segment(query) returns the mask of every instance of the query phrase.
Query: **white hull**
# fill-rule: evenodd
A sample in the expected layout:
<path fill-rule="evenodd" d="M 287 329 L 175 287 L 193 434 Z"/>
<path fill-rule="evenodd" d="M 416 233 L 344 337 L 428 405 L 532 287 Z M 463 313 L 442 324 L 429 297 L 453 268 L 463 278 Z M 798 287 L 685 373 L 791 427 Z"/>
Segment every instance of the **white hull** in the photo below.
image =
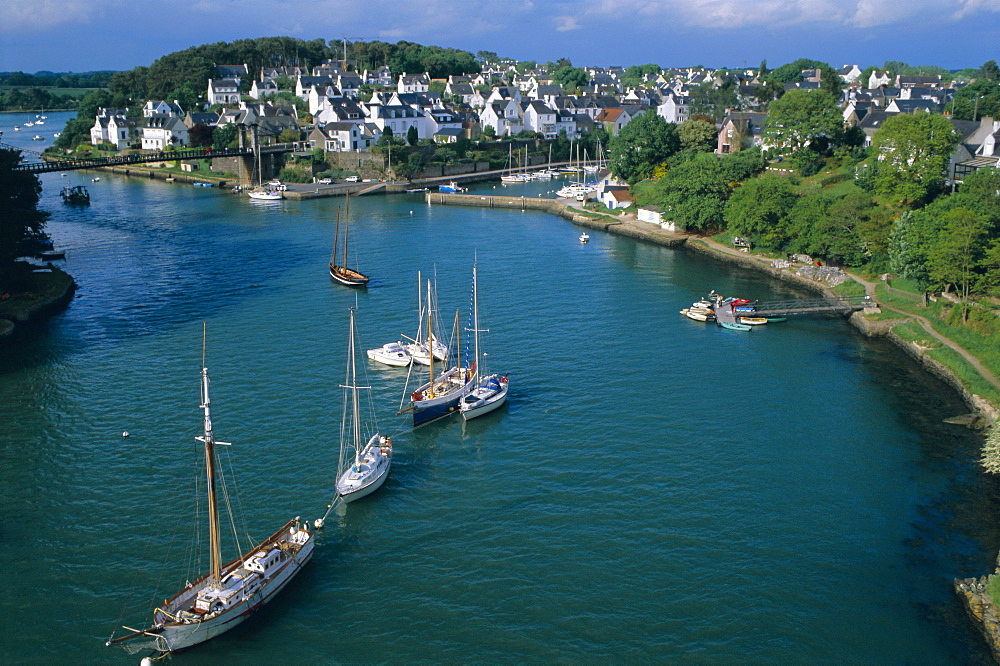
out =
<path fill-rule="evenodd" d="M 507 381 L 501 380 L 501 390 L 491 390 L 479 388 L 469 393 L 463 400 L 461 404 L 461 414 L 466 421 L 489 413 L 500 407 L 506 401 L 509 385 Z"/>
<path fill-rule="evenodd" d="M 381 487 L 387 477 L 391 464 L 391 441 L 382 438 L 377 434 L 371 438 L 359 457 L 360 461 L 359 465 L 352 465 L 341 475 L 336 484 L 337 492 L 344 502 L 349 502 L 365 497 Z"/>
<path fill-rule="evenodd" d="M 124 646 L 163 652 L 172 652 L 193 646 L 215 637 L 237 626 L 274 598 L 312 557 L 315 541 L 311 532 L 298 528 L 295 534 L 287 532 L 288 527 L 297 523 L 293 521 L 278 533 L 243 557 L 227 565 L 222 572 L 224 581 L 234 573 L 249 574 L 243 564 L 260 551 L 273 551 L 279 543 L 286 543 L 283 553 L 298 547 L 293 555 L 263 577 L 264 582 L 255 588 L 236 592 L 234 596 L 243 595 L 224 610 L 198 614 L 189 610 L 194 607 L 195 601 L 204 591 L 212 588 L 206 576 L 170 600 L 154 612 L 154 625 L 145 631 L 123 639 L 137 641 Z"/>
<path fill-rule="evenodd" d="M 387 365 L 398 367 L 407 367 L 412 361 L 412 357 L 403 345 L 396 343 L 391 343 L 379 348 L 367 350 L 367 355 L 369 359 Z"/>
<path fill-rule="evenodd" d="M 252 190 L 247 192 L 248 197 L 255 200 L 268 200 L 266 201 L 280 200 L 284 198 L 281 192 Z"/>

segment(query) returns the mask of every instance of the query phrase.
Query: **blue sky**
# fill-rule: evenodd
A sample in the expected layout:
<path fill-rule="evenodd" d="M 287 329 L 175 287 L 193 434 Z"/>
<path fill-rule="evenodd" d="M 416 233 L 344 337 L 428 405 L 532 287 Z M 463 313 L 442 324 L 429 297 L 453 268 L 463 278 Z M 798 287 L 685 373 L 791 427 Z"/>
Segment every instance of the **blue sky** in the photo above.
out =
<path fill-rule="evenodd" d="M 773 68 L 801 57 L 825 61 L 836 67 L 846 64 L 879 65 L 890 59 L 952 68 L 977 67 L 989 59 L 1000 60 L 1000 0 L 643 0 L 580 0 L 573 2 L 534 0 L 353 0 L 4 0 L 0 20 L 0 71 L 86 71 L 102 69 L 124 70 L 149 64 L 162 55 L 200 44 L 266 36 L 289 36 L 303 39 L 404 40 L 475 51 L 486 50 L 517 59 L 545 61 L 567 56 L 576 65 L 626 65 L 653 62 L 663 66 L 756 67 L 763 58 Z"/>

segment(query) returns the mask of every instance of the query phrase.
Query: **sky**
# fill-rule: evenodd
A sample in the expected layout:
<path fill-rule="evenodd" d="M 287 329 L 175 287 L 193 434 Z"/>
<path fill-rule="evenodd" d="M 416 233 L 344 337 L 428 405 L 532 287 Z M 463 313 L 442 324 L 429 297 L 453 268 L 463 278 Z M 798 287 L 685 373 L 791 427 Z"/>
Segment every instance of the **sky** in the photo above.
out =
<path fill-rule="evenodd" d="M 486 50 L 519 60 L 553 61 L 568 57 L 575 66 L 655 63 L 663 66 L 756 67 L 765 59 L 770 69 L 803 57 L 826 62 L 836 67 L 851 64 L 880 66 L 888 60 L 956 69 L 980 66 L 988 60 L 1000 60 L 1000 0 L 489 0 L 160 0 L 3 0 L 0 16 L 0 71 L 84 72 L 98 70 L 124 70 L 147 65 L 163 55 L 202 44 L 260 37 L 287 36 L 305 40 L 406 41 L 472 51 Z"/>

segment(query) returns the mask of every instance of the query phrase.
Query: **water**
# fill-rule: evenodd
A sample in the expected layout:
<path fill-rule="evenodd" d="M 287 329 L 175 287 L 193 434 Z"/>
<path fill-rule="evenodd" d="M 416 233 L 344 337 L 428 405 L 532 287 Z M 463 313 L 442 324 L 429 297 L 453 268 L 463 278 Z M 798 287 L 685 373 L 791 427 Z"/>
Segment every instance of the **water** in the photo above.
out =
<path fill-rule="evenodd" d="M 0 554 L 6 584 L 4 661 L 136 661 L 102 644 L 119 623 L 137 626 L 146 611 L 196 573 L 184 567 L 199 459 L 198 377 L 202 321 L 207 323 L 216 435 L 230 442 L 248 532 L 259 539 L 291 517 L 318 518 L 332 494 L 349 306 L 357 304 L 360 346 L 373 347 L 416 332 L 416 271 L 436 275 L 443 320 L 469 308 L 472 260 L 478 260 L 482 325 L 493 369 L 511 373 L 509 405 L 467 425 L 455 420 L 412 431 L 396 413 L 406 371 L 366 366 L 380 424 L 397 442 L 391 476 L 379 492 L 331 516 L 310 566 L 263 613 L 218 639 L 175 657 L 186 663 L 255 663 L 287 659 L 290 648 L 302 662 L 647 661 L 672 658 L 718 662 L 988 662 L 989 657 L 950 590 L 951 578 L 989 571 L 998 545 L 996 484 L 977 470 L 978 437 L 940 420 L 967 410 L 952 392 L 885 342 L 864 340 L 838 318 L 802 318 L 744 334 L 686 320 L 677 311 L 710 290 L 762 299 L 792 295 L 784 284 L 692 254 L 597 233 L 581 246 L 578 229 L 558 217 L 531 212 L 425 206 L 419 195 L 353 199 L 351 249 L 359 268 L 373 277 L 367 291 L 332 284 L 326 272 L 338 199 L 256 205 L 239 196 L 178 184 L 73 172 L 44 175 L 43 206 L 54 212 L 49 228 L 80 288 L 70 308 L 0 355 L 0 505 L 5 525 Z M 62 185 L 86 183 L 93 197 L 91 207 L 66 207 L 57 197 Z M 503 189 L 537 196 L 554 182 Z"/>

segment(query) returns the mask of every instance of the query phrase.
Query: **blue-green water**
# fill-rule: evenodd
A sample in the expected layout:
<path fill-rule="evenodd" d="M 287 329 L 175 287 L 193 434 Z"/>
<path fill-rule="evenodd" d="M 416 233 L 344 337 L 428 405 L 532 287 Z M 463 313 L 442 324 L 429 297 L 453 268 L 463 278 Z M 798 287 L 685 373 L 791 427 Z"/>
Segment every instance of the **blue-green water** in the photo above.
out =
<path fill-rule="evenodd" d="M 941 419 L 967 411 L 955 395 L 886 343 L 863 339 L 839 318 L 802 318 L 743 334 L 689 321 L 677 311 L 709 290 L 761 299 L 792 294 L 785 285 L 691 254 L 594 232 L 588 245 L 577 242 L 579 230 L 558 217 L 529 212 L 426 206 L 418 195 L 352 199 L 352 254 L 373 283 L 360 293 L 334 284 L 326 274 L 338 199 L 260 205 L 210 189 L 79 172 L 44 176 L 44 206 L 54 212 L 49 228 L 81 288 L 69 308 L 0 356 L 0 474 L 3 533 L 0 556 L 5 581 L 3 661 L 136 661 L 102 644 L 119 623 L 141 623 L 142 612 L 183 585 L 199 456 L 198 378 L 202 321 L 207 321 L 216 435 L 231 447 L 248 532 L 259 539 L 292 516 L 318 517 L 329 499 L 336 460 L 349 306 L 357 304 L 361 346 L 372 347 L 416 332 L 416 272 L 436 273 L 442 316 L 468 307 L 472 261 L 478 259 L 481 309 L 494 368 L 512 374 L 509 405 L 464 427 L 456 420 L 411 431 L 396 413 L 406 372 L 367 365 L 380 424 L 397 441 L 392 473 L 382 490 L 328 521 L 311 564 L 275 602 L 242 627 L 174 658 L 185 663 L 282 661 L 325 662 L 644 661 L 679 658 L 702 662 L 986 662 L 988 655 L 950 590 L 952 577 L 986 573 L 998 546 L 996 485 L 977 470 L 978 437 Z M 80 183 L 91 190 L 92 206 L 71 209 L 57 199 L 62 185 Z"/>

